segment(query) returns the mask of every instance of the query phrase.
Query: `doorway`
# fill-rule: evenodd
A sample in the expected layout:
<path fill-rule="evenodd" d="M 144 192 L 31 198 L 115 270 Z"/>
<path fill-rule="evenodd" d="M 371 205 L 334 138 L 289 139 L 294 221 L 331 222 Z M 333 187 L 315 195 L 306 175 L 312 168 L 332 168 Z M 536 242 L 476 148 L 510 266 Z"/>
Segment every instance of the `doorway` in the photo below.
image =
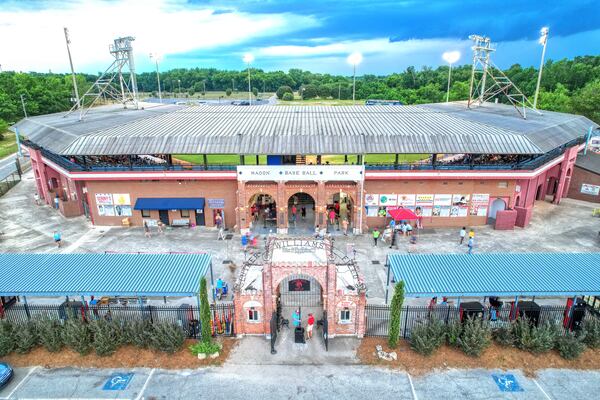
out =
<path fill-rule="evenodd" d="M 506 209 L 506 203 L 503 199 L 499 198 L 496 198 L 491 204 L 488 216 L 488 224 L 494 224 L 496 219 L 497 211 L 501 211 Z"/>
<path fill-rule="evenodd" d="M 169 215 L 168 210 L 159 210 L 159 219 L 163 224 L 168 225 L 169 225 Z"/>
<path fill-rule="evenodd" d="M 328 200 L 327 207 L 327 212 L 328 232 L 333 234 L 341 232 L 341 228 L 344 220 L 348 221 L 348 232 L 352 232 L 352 213 L 354 206 L 352 199 L 348 194 L 342 191 L 334 193 Z M 334 223 L 331 225 L 331 213 L 332 209 L 335 213 Z"/>
<path fill-rule="evenodd" d="M 297 192 L 288 199 L 288 233 L 292 234 L 309 235 L 313 233 L 315 228 L 315 201 L 313 197 L 306 193 L 302 192 Z"/>
<path fill-rule="evenodd" d="M 267 234 L 277 230 L 277 206 L 275 201 L 271 195 L 263 193 L 255 193 L 250 199 L 248 206 L 251 224 L 250 225 L 250 229 L 256 233 L 263 234 Z"/>
<path fill-rule="evenodd" d="M 196 226 L 204 226 L 205 224 L 205 218 L 204 209 L 196 209 L 195 212 L 195 220 Z"/>

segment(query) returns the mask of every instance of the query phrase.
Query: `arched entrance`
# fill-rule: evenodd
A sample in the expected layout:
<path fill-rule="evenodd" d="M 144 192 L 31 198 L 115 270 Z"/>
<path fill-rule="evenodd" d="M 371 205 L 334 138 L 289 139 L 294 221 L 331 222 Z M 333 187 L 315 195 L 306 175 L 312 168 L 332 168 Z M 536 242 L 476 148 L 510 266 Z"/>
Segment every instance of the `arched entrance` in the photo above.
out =
<path fill-rule="evenodd" d="M 251 196 L 248 204 L 252 230 L 258 233 L 266 234 L 270 231 L 276 231 L 277 227 L 277 211 L 275 199 L 270 195 L 265 193 L 258 193 Z"/>
<path fill-rule="evenodd" d="M 354 203 L 351 197 L 347 192 L 340 191 L 333 194 L 328 198 L 327 207 L 327 213 L 326 213 L 328 224 L 328 231 L 331 233 L 339 231 L 342 229 L 344 220 L 348 221 L 348 232 L 352 232 L 353 222 L 352 214 L 354 210 Z M 331 216 L 334 215 L 330 213 L 333 209 L 335 216 L 332 224 Z"/>
<path fill-rule="evenodd" d="M 289 197 L 288 202 L 288 233 L 293 234 L 309 235 L 314 232 L 315 224 L 315 201 L 312 196 L 304 192 L 298 192 Z"/>
<path fill-rule="evenodd" d="M 506 209 L 506 203 L 503 199 L 499 198 L 496 198 L 491 204 L 488 216 L 488 223 L 494 223 L 496 219 L 497 211 L 501 211 Z"/>

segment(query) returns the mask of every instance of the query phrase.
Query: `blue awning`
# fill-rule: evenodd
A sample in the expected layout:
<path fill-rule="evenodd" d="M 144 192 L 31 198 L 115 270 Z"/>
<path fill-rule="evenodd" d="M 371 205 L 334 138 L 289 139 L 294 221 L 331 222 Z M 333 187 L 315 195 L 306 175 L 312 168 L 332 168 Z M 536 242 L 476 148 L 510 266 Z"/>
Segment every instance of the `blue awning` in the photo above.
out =
<path fill-rule="evenodd" d="M 69 295 L 126 296 L 195 296 L 199 291 L 199 281 L 210 270 L 211 258 L 209 254 L 73 254 L 0 254 L 0 296 L 65 296 Z"/>
<path fill-rule="evenodd" d="M 205 198 L 138 198 L 134 207 L 135 210 L 184 210 L 203 209 L 205 204 Z"/>
<path fill-rule="evenodd" d="M 423 297 L 444 296 L 452 297 L 469 296 L 473 297 L 494 296 L 552 296 L 561 297 L 585 295 L 600 295 L 600 253 L 507 253 L 503 254 L 389 254 L 387 261 L 396 282 L 403 280 L 405 284 L 405 294 L 409 297 Z"/>

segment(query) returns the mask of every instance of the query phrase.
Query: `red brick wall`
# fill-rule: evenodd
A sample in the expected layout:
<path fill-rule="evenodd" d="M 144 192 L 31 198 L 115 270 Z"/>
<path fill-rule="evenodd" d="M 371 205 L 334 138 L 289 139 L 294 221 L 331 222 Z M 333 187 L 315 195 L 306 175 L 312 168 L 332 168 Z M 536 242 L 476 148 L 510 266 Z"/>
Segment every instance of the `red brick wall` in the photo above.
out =
<path fill-rule="evenodd" d="M 592 195 L 581 193 L 581 185 L 585 183 L 593 185 L 600 186 L 600 175 L 583 169 L 578 167 L 574 167 L 571 182 L 567 197 L 575 199 L 598 203 L 600 203 L 600 195 Z"/>

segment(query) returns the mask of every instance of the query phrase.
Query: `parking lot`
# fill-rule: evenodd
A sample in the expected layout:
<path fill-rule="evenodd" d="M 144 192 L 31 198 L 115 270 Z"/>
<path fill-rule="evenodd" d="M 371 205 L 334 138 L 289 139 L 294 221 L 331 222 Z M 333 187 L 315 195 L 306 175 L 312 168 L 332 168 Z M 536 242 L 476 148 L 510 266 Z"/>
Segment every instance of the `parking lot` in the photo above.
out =
<path fill-rule="evenodd" d="M 132 369 L 127 371 L 107 369 L 45 369 L 40 367 L 16 369 L 14 378 L 10 384 L 0 391 L 0 399 L 132 399 L 188 399 L 192 398 L 227 399 L 290 398 L 307 399 L 404 399 L 409 400 L 424 399 L 483 399 L 572 400 L 597 398 L 597 394 L 600 390 L 600 372 L 593 372 L 562 370 L 543 370 L 534 378 L 525 376 L 519 371 L 482 370 L 450 370 L 436 371 L 423 376 L 411 376 L 405 372 L 372 367 L 331 365 L 309 366 L 261 365 L 259 369 L 246 365 L 227 364 L 223 367 L 189 370 Z"/>

